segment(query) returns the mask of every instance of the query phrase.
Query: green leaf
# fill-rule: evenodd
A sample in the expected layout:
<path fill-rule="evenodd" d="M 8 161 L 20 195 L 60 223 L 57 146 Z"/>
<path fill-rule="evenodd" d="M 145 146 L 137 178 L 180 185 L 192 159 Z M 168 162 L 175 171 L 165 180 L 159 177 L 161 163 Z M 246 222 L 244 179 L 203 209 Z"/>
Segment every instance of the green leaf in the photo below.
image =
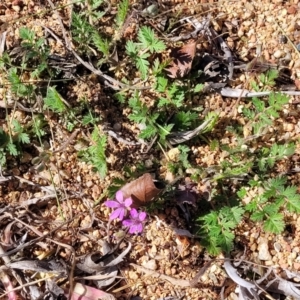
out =
<path fill-rule="evenodd" d="M 138 51 L 137 46 L 133 41 L 129 40 L 129 42 L 128 40 L 125 47 L 126 51 L 126 52 L 130 57 L 135 59 L 138 54 Z"/>
<path fill-rule="evenodd" d="M 47 95 L 45 99 L 44 97 L 44 101 L 45 107 L 55 112 L 60 113 L 64 112 L 66 109 L 66 107 L 62 100 L 61 96 L 60 95 L 56 90 L 54 86 L 52 87 L 48 87 L 47 91 Z"/>
<path fill-rule="evenodd" d="M 265 215 L 264 211 L 256 211 L 251 215 L 251 219 L 254 221 L 263 221 L 264 217 L 265 219 Z"/>
<path fill-rule="evenodd" d="M 96 171 L 98 171 L 102 179 L 106 176 L 107 172 L 107 166 L 105 152 L 107 143 L 107 139 L 105 135 L 100 133 L 97 127 L 95 127 L 91 135 L 92 140 L 94 144 L 87 149 L 80 152 L 79 154 L 82 158 L 85 161 L 92 164 Z"/>
<path fill-rule="evenodd" d="M 263 101 L 255 97 L 255 98 L 252 99 L 252 103 L 253 103 L 258 112 L 263 112 L 265 108 L 265 105 Z"/>
<path fill-rule="evenodd" d="M 29 135 L 26 133 L 20 133 L 18 136 L 18 141 L 19 141 L 24 144 L 29 144 L 30 142 Z"/>
<path fill-rule="evenodd" d="M 140 138 L 145 139 L 149 139 L 155 136 L 157 132 L 157 128 L 156 127 L 152 125 L 148 125 L 145 129 L 143 129 L 139 136 Z"/>
<path fill-rule="evenodd" d="M 177 128 L 182 129 L 186 129 L 190 127 L 194 121 L 198 119 L 199 117 L 197 113 L 188 111 L 187 112 L 181 111 L 179 111 L 174 117 L 174 121 Z"/>
<path fill-rule="evenodd" d="M 16 145 L 10 142 L 7 144 L 7 149 L 10 154 L 14 156 L 17 156 L 19 153 L 17 149 Z"/>
<path fill-rule="evenodd" d="M 202 91 L 204 88 L 204 84 L 198 84 L 194 87 L 193 91 L 194 93 L 198 93 Z"/>
<path fill-rule="evenodd" d="M 13 129 L 15 133 L 20 133 L 24 130 L 23 129 L 21 125 L 18 120 L 14 119 L 12 121 Z"/>
<path fill-rule="evenodd" d="M 10 141 L 9 136 L 6 132 L 5 133 L 1 127 L 0 130 L 0 148 L 4 148 L 9 142 Z"/>
<path fill-rule="evenodd" d="M 148 54 L 144 53 L 140 58 L 139 56 L 136 60 L 136 65 L 138 69 L 141 73 L 141 76 L 142 80 L 145 80 L 147 76 L 148 66 L 149 68 L 149 62 L 144 58 L 147 58 Z"/>
<path fill-rule="evenodd" d="M 33 31 L 27 28 L 23 27 L 19 29 L 19 35 L 22 40 L 27 41 L 34 42 L 34 39 L 35 35 L 34 31 Z"/>
<path fill-rule="evenodd" d="M 11 89 L 16 95 L 21 96 L 27 97 L 31 95 L 33 91 L 33 86 L 29 84 L 27 85 L 23 84 L 17 74 L 17 68 L 11 68 L 8 73 L 8 80 L 11 84 Z"/>
<path fill-rule="evenodd" d="M 245 210 L 241 207 L 237 206 L 231 208 L 231 213 L 232 213 L 231 215 L 235 223 L 235 225 L 239 224 L 241 221 L 243 217 L 244 211 Z"/>
<path fill-rule="evenodd" d="M 128 14 L 129 4 L 129 0 L 124 0 L 119 3 L 116 18 L 116 24 L 120 27 L 122 26 L 126 18 L 127 12 Z"/>
<path fill-rule="evenodd" d="M 93 37 L 92 35 L 93 42 L 97 49 L 106 57 L 110 56 L 109 55 L 110 44 L 108 40 L 107 39 L 103 39 L 97 32 L 94 32 Z"/>
<path fill-rule="evenodd" d="M 220 241 L 219 242 L 220 248 L 224 250 L 227 254 L 228 253 L 233 249 L 233 245 L 234 235 L 232 232 L 228 231 L 223 231 L 223 233 L 220 237 Z"/>
<path fill-rule="evenodd" d="M 265 222 L 263 227 L 265 231 L 266 231 L 278 234 L 282 232 L 284 229 L 285 225 L 282 214 L 276 213 L 278 214 L 271 215 Z"/>
<path fill-rule="evenodd" d="M 157 78 L 156 76 L 156 89 L 157 91 L 162 93 L 166 91 L 168 83 L 168 79 L 162 76 L 158 76 Z"/>
<path fill-rule="evenodd" d="M 300 211 L 300 195 L 298 194 L 297 193 L 297 187 L 293 186 L 288 186 L 281 194 L 284 198 L 285 196 L 286 206 L 287 210 L 292 213 L 294 212 L 299 213 Z"/>
<path fill-rule="evenodd" d="M 246 196 L 247 192 L 246 188 L 244 187 L 242 187 L 237 193 L 238 196 L 241 200 Z"/>
<path fill-rule="evenodd" d="M 144 26 L 139 30 L 138 35 L 138 39 L 144 49 L 149 49 L 149 50 L 151 53 L 158 52 L 165 50 L 166 47 L 164 43 L 156 38 L 154 32 L 151 27 Z"/>

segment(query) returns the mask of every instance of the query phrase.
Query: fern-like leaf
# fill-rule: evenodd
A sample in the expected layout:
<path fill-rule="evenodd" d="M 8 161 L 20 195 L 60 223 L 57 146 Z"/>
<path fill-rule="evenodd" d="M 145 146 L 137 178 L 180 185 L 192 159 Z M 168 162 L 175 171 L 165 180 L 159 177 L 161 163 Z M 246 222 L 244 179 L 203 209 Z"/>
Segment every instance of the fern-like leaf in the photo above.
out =
<path fill-rule="evenodd" d="M 44 97 L 44 101 L 45 107 L 55 112 L 60 113 L 64 112 L 66 109 L 66 107 L 62 100 L 61 96 L 60 95 L 56 90 L 55 87 L 48 87 L 47 91 L 47 95 L 45 99 Z"/>

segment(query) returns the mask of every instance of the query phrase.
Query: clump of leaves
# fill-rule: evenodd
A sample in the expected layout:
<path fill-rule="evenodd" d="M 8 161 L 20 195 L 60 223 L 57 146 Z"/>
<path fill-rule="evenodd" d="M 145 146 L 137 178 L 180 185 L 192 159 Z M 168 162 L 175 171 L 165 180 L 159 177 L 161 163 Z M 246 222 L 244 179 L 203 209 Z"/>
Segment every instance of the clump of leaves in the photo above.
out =
<path fill-rule="evenodd" d="M 140 133 L 139 137 L 143 139 L 149 139 L 153 137 L 157 134 L 159 135 L 161 142 L 165 141 L 166 137 L 170 132 L 173 126 L 173 124 L 164 125 L 160 125 L 159 120 L 160 114 L 159 112 L 151 113 L 149 109 L 139 98 L 136 92 L 129 100 L 129 106 L 132 110 L 132 112 L 129 116 L 129 119 L 137 123 L 137 124 L 141 124 L 144 128 Z"/>
<path fill-rule="evenodd" d="M 18 73 L 17 68 L 10 68 L 8 72 L 8 76 L 7 78 L 9 82 L 11 85 L 11 91 L 16 95 L 20 97 L 27 97 L 31 96 L 34 90 L 34 86 L 30 84 L 24 84 L 20 78 Z"/>
<path fill-rule="evenodd" d="M 260 171 L 265 171 L 269 168 L 275 167 L 274 166 L 276 161 L 282 160 L 294 154 L 295 152 L 296 147 L 294 143 L 287 143 L 282 145 L 275 143 L 270 148 L 268 147 L 263 147 L 260 151 L 258 158 L 258 167 Z"/>
<path fill-rule="evenodd" d="M 202 217 L 200 217 L 196 220 L 200 223 L 200 228 L 199 235 L 201 235 L 202 239 L 201 243 L 206 247 L 208 252 L 213 255 L 218 255 L 221 251 L 230 252 L 233 248 L 233 243 L 235 235 L 233 231 L 242 219 L 245 210 L 239 206 L 233 207 L 224 207 L 217 211 L 211 212 Z"/>
<path fill-rule="evenodd" d="M 14 156 L 21 154 L 20 148 L 22 143 L 23 144 L 28 144 L 30 141 L 29 136 L 25 131 L 23 126 L 15 119 L 13 119 L 11 123 L 11 128 L 9 133 L 5 132 L 1 127 L 0 130 L 0 166 L 4 166 L 6 162 L 6 153 L 7 153 Z"/>
<path fill-rule="evenodd" d="M 25 55 L 23 56 L 22 67 L 24 69 L 28 67 L 33 68 L 34 65 L 34 71 L 30 73 L 32 78 L 38 78 L 43 71 L 48 68 L 47 60 L 50 52 L 50 48 L 46 46 L 46 42 L 43 37 L 39 38 L 36 37 L 35 32 L 27 28 L 24 27 L 19 29 L 19 35 L 21 39 L 21 47 L 25 49 Z"/>
<path fill-rule="evenodd" d="M 249 182 L 251 188 L 255 188 L 258 192 L 256 194 L 245 207 L 246 211 L 250 212 L 250 216 L 251 220 L 262 223 L 265 231 L 279 234 L 285 229 L 285 222 L 284 217 L 286 213 L 300 213 L 300 195 L 297 191 L 297 186 L 287 186 L 287 177 L 278 177 L 276 178 L 272 178 L 264 182 L 253 180 Z M 247 196 L 247 190 L 244 186 L 238 193 L 239 197 L 243 200 Z"/>
<path fill-rule="evenodd" d="M 169 162 L 167 165 L 168 170 L 174 174 L 175 174 L 178 176 L 180 176 L 184 174 L 185 170 L 191 167 L 191 165 L 188 159 L 188 153 L 190 152 L 190 148 L 188 146 L 184 145 L 179 145 L 177 148 L 179 152 L 179 153 L 178 157 L 175 162 Z"/>
<path fill-rule="evenodd" d="M 251 81 L 251 85 L 254 90 L 258 92 L 259 91 L 268 89 L 268 88 L 273 86 L 276 84 L 275 80 L 278 76 L 279 74 L 278 70 L 274 69 L 270 69 L 265 73 L 260 74 L 258 77 L 258 84 L 255 80 Z"/>
<path fill-rule="evenodd" d="M 63 101 L 61 96 L 57 91 L 55 87 L 49 87 L 47 90 L 47 94 L 45 98 L 44 99 L 45 108 L 47 108 L 57 113 L 61 113 L 65 111 L 66 110 L 66 106 Z"/>
<path fill-rule="evenodd" d="M 92 164 L 95 170 L 95 171 L 99 172 L 99 174 L 102 179 L 105 178 L 107 172 L 107 168 L 106 157 L 105 153 L 107 142 L 107 137 L 99 131 L 99 130 L 95 125 L 95 127 L 91 135 L 92 145 L 85 150 L 83 150 L 79 151 L 79 156 L 86 162 Z"/>
<path fill-rule="evenodd" d="M 262 99 L 257 98 L 253 98 L 252 101 L 253 106 L 250 108 L 243 108 L 242 111 L 244 115 L 249 121 L 245 126 L 251 132 L 255 135 L 259 135 L 263 133 L 267 128 L 273 124 L 275 118 L 279 118 L 279 113 L 282 109 L 285 104 L 288 104 L 289 100 L 288 96 L 280 93 L 271 93 L 268 98 L 267 103 Z"/>
<path fill-rule="evenodd" d="M 165 50 L 166 46 L 162 41 L 155 37 L 154 31 L 150 27 L 144 26 L 138 31 L 138 42 L 134 42 L 130 40 L 126 42 L 126 51 L 127 55 L 131 58 L 138 70 L 140 71 L 142 80 L 146 79 L 150 63 L 148 59 L 153 53 L 158 53 Z"/>

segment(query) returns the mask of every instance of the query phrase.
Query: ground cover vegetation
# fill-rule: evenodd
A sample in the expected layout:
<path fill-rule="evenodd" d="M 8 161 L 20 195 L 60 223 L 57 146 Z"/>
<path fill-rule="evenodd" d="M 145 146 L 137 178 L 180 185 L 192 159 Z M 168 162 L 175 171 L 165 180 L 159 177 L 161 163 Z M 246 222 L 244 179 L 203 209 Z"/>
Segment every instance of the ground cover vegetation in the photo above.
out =
<path fill-rule="evenodd" d="M 210 20 L 208 10 L 219 6 L 201 6 L 201 14 L 193 16 L 186 10 L 161 12 L 159 4 L 139 4 L 126 0 L 111 3 L 103 0 L 77 1 L 68 4 L 49 1 L 43 6 L 35 5 L 36 10 L 3 22 L 15 26 L 12 37 L 5 28 L 0 31 L 4 47 L 0 48 L 1 96 L 0 103 L 1 117 L 0 140 L 1 201 L 2 258 L 6 266 L 1 277 L 3 293 L 13 299 L 22 298 L 41 299 L 48 293 L 54 299 L 60 295 L 74 299 L 115 299 L 129 299 L 133 295 L 141 295 L 133 284 L 126 285 L 117 275 L 125 264 L 127 272 L 130 263 L 137 264 L 139 255 L 138 244 L 145 242 L 150 249 L 154 247 L 151 229 L 167 226 L 176 239 L 178 255 L 183 259 L 194 241 L 200 250 L 193 261 L 198 270 L 188 280 L 170 282 L 175 285 L 197 288 L 195 281 L 199 280 L 215 260 L 221 269 L 225 257 L 236 258 L 237 253 L 248 251 L 249 245 L 245 232 L 257 228 L 267 236 L 287 235 L 300 211 L 297 158 L 299 154 L 299 135 L 290 135 L 289 124 L 297 123 L 297 111 L 292 113 L 293 95 L 297 95 L 297 81 L 289 77 L 289 86 L 294 85 L 291 95 L 285 92 L 287 85 L 281 81 L 283 68 L 258 62 L 255 57 L 248 57 L 248 61 L 241 59 L 238 52 L 228 47 L 223 39 L 231 34 L 214 31 L 219 27 Z M 32 273 L 50 273 L 58 268 L 50 264 L 58 257 L 65 259 L 68 267 L 59 263 L 60 277 L 66 277 L 61 283 L 53 277 L 46 278 L 42 289 L 36 282 L 29 286 L 37 289 L 14 290 L 26 282 L 14 280 L 14 270 L 28 270 Z M 261 289 L 240 282 L 228 263 L 223 275 L 240 287 L 240 295 L 268 295 L 268 277 L 274 269 L 261 274 L 252 269 L 254 281 L 260 279 Z M 96 239 L 100 240 L 101 255 L 90 257 Z M 273 292 L 296 296 L 300 294 L 288 288 L 273 290 Z M 46 218 L 51 225 L 33 225 L 28 220 Z M 17 260 L 9 254 L 15 248 L 23 249 Z M 116 280 L 120 289 L 108 294 L 109 288 Z M 41 21 L 41 17 L 54 21 L 51 27 Z M 209 299 L 221 291 L 212 289 Z M 40 265 L 36 261 L 45 259 L 48 264 Z M 243 74 L 245 80 L 239 85 L 238 78 Z M 223 93 L 230 90 L 232 94 L 222 98 Z M 253 97 L 243 97 L 249 89 Z M 38 237 L 45 240 L 43 245 L 38 244 Z M 20 8 L 31 7 L 22 2 Z M 56 247 L 68 249 L 55 252 Z M 148 261 L 143 267 L 152 268 Z M 197 295 L 184 298 L 199 299 Z M 59 227 L 65 232 L 58 235 Z M 93 237 L 93 227 L 98 233 Z M 25 229 L 19 226 L 25 222 Z M 57 288 L 51 291 L 51 284 Z"/>

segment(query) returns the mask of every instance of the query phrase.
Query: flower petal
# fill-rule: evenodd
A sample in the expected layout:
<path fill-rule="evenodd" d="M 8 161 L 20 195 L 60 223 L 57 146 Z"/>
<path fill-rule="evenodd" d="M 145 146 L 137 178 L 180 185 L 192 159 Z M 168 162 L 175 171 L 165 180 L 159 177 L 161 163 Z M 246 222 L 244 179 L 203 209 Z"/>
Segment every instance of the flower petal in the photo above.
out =
<path fill-rule="evenodd" d="M 119 208 L 117 209 L 119 212 L 119 219 L 122 220 L 123 220 L 125 215 L 126 215 L 127 211 L 126 209 L 122 207 L 123 208 Z"/>
<path fill-rule="evenodd" d="M 104 203 L 107 207 L 111 208 L 115 208 L 120 206 L 120 205 L 117 201 L 109 200 L 107 201 L 104 202 Z"/>
<path fill-rule="evenodd" d="M 111 213 L 111 214 L 109 219 L 112 220 L 113 220 L 119 217 L 119 210 L 118 209 L 114 211 Z"/>
<path fill-rule="evenodd" d="M 123 203 L 124 198 L 123 197 L 123 192 L 120 190 L 116 192 L 116 196 L 115 197 L 119 203 Z"/>
<path fill-rule="evenodd" d="M 133 221 L 129 219 L 125 219 L 124 221 L 123 219 L 122 225 L 126 227 L 128 227 L 132 226 L 133 222 Z"/>
<path fill-rule="evenodd" d="M 130 211 L 130 214 L 133 219 L 136 219 L 138 217 L 138 213 L 136 209 L 134 208 L 133 207 Z"/>
<path fill-rule="evenodd" d="M 125 206 L 126 207 L 130 207 L 131 206 L 133 201 L 132 202 L 132 198 L 127 198 L 127 200 L 126 198 L 124 202 Z"/>
<path fill-rule="evenodd" d="M 130 227 L 129 232 L 130 234 L 134 234 L 138 231 L 136 231 L 136 226 L 134 225 Z"/>
<path fill-rule="evenodd" d="M 139 215 L 138 219 L 141 221 L 144 221 L 145 220 L 147 216 L 146 212 L 140 212 Z"/>
<path fill-rule="evenodd" d="M 137 224 L 136 228 L 136 232 L 139 233 L 143 231 L 143 227 L 141 223 Z"/>

